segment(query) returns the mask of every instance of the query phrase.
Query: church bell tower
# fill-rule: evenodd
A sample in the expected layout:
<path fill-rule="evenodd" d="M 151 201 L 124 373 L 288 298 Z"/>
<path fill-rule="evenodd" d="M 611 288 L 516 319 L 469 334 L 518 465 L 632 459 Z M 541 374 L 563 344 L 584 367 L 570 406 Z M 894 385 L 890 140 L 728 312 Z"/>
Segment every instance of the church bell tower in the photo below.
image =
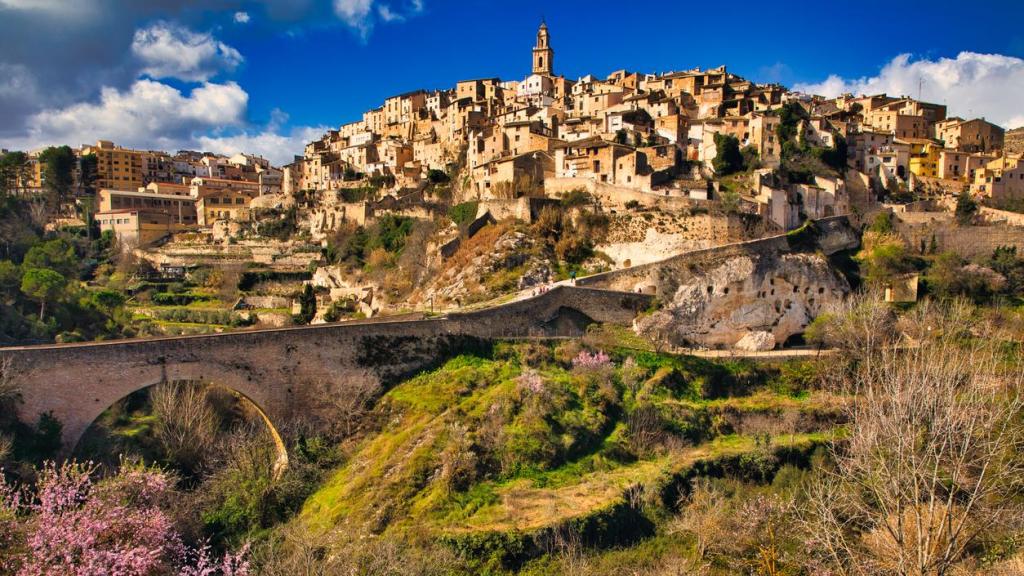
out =
<path fill-rule="evenodd" d="M 553 64 L 554 50 L 550 47 L 548 30 L 546 23 L 542 22 L 537 34 L 537 41 L 536 45 L 533 49 L 533 62 L 532 73 L 549 76 L 553 76 Z"/>

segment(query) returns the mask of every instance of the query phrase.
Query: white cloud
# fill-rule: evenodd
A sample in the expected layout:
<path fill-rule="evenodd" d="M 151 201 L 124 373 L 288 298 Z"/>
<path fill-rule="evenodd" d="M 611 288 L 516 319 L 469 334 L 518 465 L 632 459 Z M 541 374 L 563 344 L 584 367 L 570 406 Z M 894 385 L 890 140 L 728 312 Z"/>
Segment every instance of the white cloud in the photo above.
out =
<path fill-rule="evenodd" d="M 373 0 L 334 0 L 333 6 L 335 14 L 343 21 L 358 31 L 365 39 L 372 29 L 373 23 L 371 17 L 371 11 Z"/>
<path fill-rule="evenodd" d="M 77 145 L 101 139 L 108 139 L 127 146 L 174 149 L 183 143 L 195 140 L 192 134 L 207 133 L 211 130 L 243 125 L 249 95 L 234 82 L 219 84 L 203 84 L 186 95 L 174 87 L 150 79 L 139 79 L 128 90 L 122 91 L 108 87 L 102 90 L 99 102 L 94 103 L 82 102 L 63 108 L 42 110 L 28 119 L 29 133 L 17 147 L 28 149 L 62 143 Z"/>
<path fill-rule="evenodd" d="M 272 125 L 257 131 L 244 131 L 235 135 L 213 136 L 200 136 L 197 140 L 197 145 L 192 147 L 207 151 L 230 155 L 239 152 L 261 155 L 266 158 L 276 167 L 292 162 L 295 155 L 301 155 L 307 143 L 322 136 L 328 127 L 296 127 L 285 133 Z"/>
<path fill-rule="evenodd" d="M 862 94 L 884 93 L 917 97 L 919 81 L 923 80 L 921 87 L 921 98 L 926 101 L 947 104 L 949 116 L 982 117 L 1008 128 L 1024 126 L 1021 95 L 1024 91 L 1024 59 L 998 54 L 983 54 L 972 52 L 962 52 L 954 58 L 925 59 L 913 60 L 909 54 L 898 55 L 884 66 L 877 76 L 846 79 L 833 74 L 820 83 L 794 85 L 795 90 L 832 97 L 845 93 Z"/>
<path fill-rule="evenodd" d="M 409 17 L 419 14 L 424 10 L 423 0 L 410 0 L 400 9 L 394 8 L 392 4 L 387 4 L 373 0 L 333 0 L 333 7 L 336 16 L 359 33 L 364 41 L 368 38 L 377 21 L 385 23 L 405 21 Z"/>
<path fill-rule="evenodd" d="M 401 21 L 405 18 L 402 14 L 394 12 L 389 6 L 385 4 L 378 5 L 378 14 L 383 22 Z"/>
<path fill-rule="evenodd" d="M 296 154 L 302 154 L 305 144 L 323 134 L 328 127 L 304 127 L 283 128 L 289 116 L 280 110 L 272 111 L 269 123 L 264 126 L 249 126 L 245 119 L 249 95 L 235 82 L 202 84 L 186 94 L 169 85 L 151 79 L 139 79 L 125 92 L 105 87 L 98 102 L 77 104 L 64 108 L 44 110 L 30 117 L 27 125 L 31 127 L 27 136 L 4 143 L 4 147 L 29 150 L 64 143 L 74 146 L 92 143 L 100 139 L 112 140 L 117 144 L 135 148 L 164 150 L 195 149 L 227 154 L 242 152 L 262 155 L 277 166 L 291 162 Z"/>
<path fill-rule="evenodd" d="M 244 60 L 237 50 L 217 40 L 210 33 L 197 33 L 176 24 L 165 22 L 156 22 L 149 27 L 137 30 L 131 46 L 132 52 L 144 65 L 142 72 L 156 78 L 176 78 L 181 80 L 200 82 L 208 80 L 222 70 L 232 70 Z"/>
<path fill-rule="evenodd" d="M 250 16 L 247 12 L 243 11 L 239 11 L 234 13 L 233 20 L 237 23 L 244 24 L 250 22 Z"/>

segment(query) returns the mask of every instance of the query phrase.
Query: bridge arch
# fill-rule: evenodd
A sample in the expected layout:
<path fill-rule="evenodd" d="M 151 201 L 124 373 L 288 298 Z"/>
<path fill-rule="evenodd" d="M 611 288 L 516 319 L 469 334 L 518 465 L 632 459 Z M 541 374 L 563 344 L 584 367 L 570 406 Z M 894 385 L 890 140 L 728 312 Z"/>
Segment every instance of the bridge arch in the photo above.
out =
<path fill-rule="evenodd" d="M 150 358 L 143 362 L 129 361 L 121 354 L 101 362 L 94 353 L 82 360 L 78 370 L 69 370 L 61 363 L 49 362 L 51 350 L 45 350 L 43 357 L 22 366 L 15 358 L 14 367 L 24 375 L 18 382 L 21 393 L 21 401 L 18 406 L 18 418 L 27 423 L 35 423 L 41 414 L 49 414 L 61 423 L 62 441 L 61 457 L 69 457 L 88 428 L 111 406 L 135 392 L 168 382 L 190 381 L 216 385 L 232 392 L 248 403 L 267 427 L 277 455 L 274 466 L 275 475 L 287 467 L 288 457 L 284 441 L 276 424 L 288 415 L 291 387 L 278 375 L 254 373 L 231 361 L 169 361 L 165 358 Z M 89 346 L 66 350 L 70 353 L 86 352 Z"/>
<path fill-rule="evenodd" d="M 88 431 L 104 413 L 119 402 L 138 392 L 145 390 L 150 391 L 161 385 L 170 384 L 180 384 L 192 386 L 218 388 L 234 395 L 250 409 L 264 425 L 274 447 L 275 455 L 272 471 L 275 478 L 279 476 L 288 466 L 288 455 L 286 445 L 277 427 L 262 406 L 243 392 L 207 379 L 200 380 L 165 380 L 150 384 L 143 384 L 105 407 L 100 412 L 92 421 L 87 423 L 76 438 L 66 435 L 64 439 L 65 446 L 64 451 L 67 456 L 77 453 Z"/>

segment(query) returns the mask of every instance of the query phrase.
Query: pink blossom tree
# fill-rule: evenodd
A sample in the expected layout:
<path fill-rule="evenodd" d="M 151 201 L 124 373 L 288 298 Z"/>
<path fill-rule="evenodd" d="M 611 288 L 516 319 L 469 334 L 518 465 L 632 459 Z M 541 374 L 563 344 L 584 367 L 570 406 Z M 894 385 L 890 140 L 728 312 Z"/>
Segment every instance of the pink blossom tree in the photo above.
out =
<path fill-rule="evenodd" d="M 583 350 L 572 360 L 573 368 L 583 370 L 595 370 L 604 369 L 613 366 L 610 357 L 602 351 L 598 350 L 597 352 L 591 353 Z"/>
<path fill-rule="evenodd" d="M 162 471 L 124 464 L 116 475 L 99 482 L 93 480 L 95 467 L 72 462 L 59 465 L 47 463 L 40 472 L 34 499 L 28 500 L 26 490 L 13 487 L 0 479 L 0 570 L 20 576 L 42 576 L 54 574 L 74 574 L 78 576 L 146 576 L 178 573 L 185 576 L 247 576 L 249 567 L 244 557 L 246 550 L 214 561 L 207 546 L 192 550 L 185 546 L 172 518 L 165 510 L 174 490 L 172 480 Z"/>

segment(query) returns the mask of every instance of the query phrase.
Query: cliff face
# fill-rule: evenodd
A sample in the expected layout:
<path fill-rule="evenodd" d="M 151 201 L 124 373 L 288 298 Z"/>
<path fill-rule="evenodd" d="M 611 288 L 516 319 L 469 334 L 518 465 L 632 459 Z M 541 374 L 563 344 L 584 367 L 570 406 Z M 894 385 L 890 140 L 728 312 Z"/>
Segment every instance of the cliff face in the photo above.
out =
<path fill-rule="evenodd" d="M 814 253 L 752 253 L 737 256 L 690 271 L 670 296 L 665 294 L 663 307 L 653 314 L 637 321 L 637 330 L 656 338 L 662 338 L 676 345 L 697 345 L 709 347 L 738 347 L 748 349 L 768 349 L 803 331 L 806 326 L 823 308 L 844 298 L 851 289 L 846 279 L 833 268 L 824 256 Z"/>

